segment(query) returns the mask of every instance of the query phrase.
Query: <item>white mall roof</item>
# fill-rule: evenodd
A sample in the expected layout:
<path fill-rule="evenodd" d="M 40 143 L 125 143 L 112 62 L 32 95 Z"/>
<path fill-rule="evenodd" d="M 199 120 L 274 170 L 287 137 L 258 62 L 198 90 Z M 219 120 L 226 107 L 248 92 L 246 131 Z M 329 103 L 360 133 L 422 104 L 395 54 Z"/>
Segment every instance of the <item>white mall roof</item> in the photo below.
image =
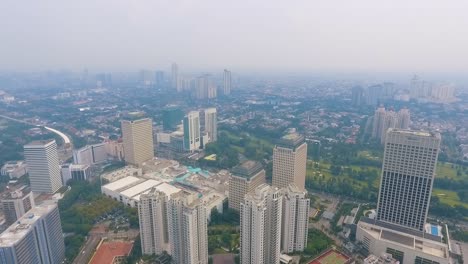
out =
<path fill-rule="evenodd" d="M 161 184 L 161 181 L 150 179 L 136 185 L 125 190 L 121 192 L 121 195 L 128 197 L 132 197 L 150 189 L 153 187 L 158 185 Z"/>
<path fill-rule="evenodd" d="M 118 189 L 122 188 L 136 182 L 140 180 L 141 179 L 133 176 L 128 176 L 126 177 L 111 183 L 104 185 L 103 188 L 105 188 L 109 190 L 114 191 Z"/>

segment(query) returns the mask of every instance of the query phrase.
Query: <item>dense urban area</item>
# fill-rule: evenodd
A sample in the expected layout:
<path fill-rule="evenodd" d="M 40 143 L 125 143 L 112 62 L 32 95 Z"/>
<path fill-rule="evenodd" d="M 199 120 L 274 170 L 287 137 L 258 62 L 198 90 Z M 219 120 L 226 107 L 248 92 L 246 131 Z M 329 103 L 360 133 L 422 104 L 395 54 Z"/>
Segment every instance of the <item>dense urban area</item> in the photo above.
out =
<path fill-rule="evenodd" d="M 468 90 L 462 86 L 433 79 L 429 76 L 409 76 L 404 80 L 351 80 L 334 76 L 325 77 L 293 75 L 243 75 L 227 70 L 209 73 L 193 73 L 174 63 L 166 69 L 122 73 L 54 71 L 30 73 L 0 73 L 0 201 L 0 263 L 152 263 L 199 264 L 268 263 L 429 263 L 433 264 L 466 263 L 468 256 Z M 33 251 L 26 243 L 38 243 Z M 35 262 L 38 258 L 50 261 Z"/>

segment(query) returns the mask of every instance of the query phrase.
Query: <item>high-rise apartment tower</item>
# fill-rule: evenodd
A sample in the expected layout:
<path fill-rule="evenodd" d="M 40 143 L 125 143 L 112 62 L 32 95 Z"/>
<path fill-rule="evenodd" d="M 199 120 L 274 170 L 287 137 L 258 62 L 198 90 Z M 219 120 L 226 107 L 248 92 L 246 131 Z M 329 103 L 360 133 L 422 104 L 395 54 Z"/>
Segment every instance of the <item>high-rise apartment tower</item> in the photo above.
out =
<path fill-rule="evenodd" d="M 170 248 L 173 261 L 179 264 L 208 264 L 208 250 L 206 206 L 201 201 L 195 197 L 195 194 L 191 194 L 184 192 L 179 192 L 171 195 L 167 205 L 168 225 L 168 232 L 170 243 Z"/>
<path fill-rule="evenodd" d="M 281 192 L 278 188 L 270 186 L 266 184 L 262 184 L 255 189 L 255 191 L 246 195 L 244 200 L 241 204 L 240 217 L 240 226 L 241 230 L 240 241 L 240 259 L 242 264 L 264 264 L 279 263 L 280 259 L 281 233 L 282 205 L 282 196 Z"/>
<path fill-rule="evenodd" d="M 281 250 L 285 253 L 289 253 L 303 251 L 307 245 L 310 199 L 306 197 L 308 191 L 301 190 L 294 184 L 290 184 L 287 188 L 283 189 L 283 207 L 282 211 L 283 215 L 282 220 L 282 225 Z"/>

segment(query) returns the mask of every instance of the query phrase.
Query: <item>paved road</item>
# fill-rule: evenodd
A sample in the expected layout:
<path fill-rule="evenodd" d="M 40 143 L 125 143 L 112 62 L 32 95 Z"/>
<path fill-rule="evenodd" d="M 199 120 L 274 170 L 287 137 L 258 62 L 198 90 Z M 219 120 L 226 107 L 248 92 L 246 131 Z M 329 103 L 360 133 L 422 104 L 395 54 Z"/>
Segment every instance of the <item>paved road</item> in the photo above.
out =
<path fill-rule="evenodd" d="M 73 262 L 73 264 L 87 264 L 92 256 L 97 246 L 101 239 L 101 235 L 93 235 L 95 234 L 88 236 L 88 239 L 82 247 L 80 252 Z"/>

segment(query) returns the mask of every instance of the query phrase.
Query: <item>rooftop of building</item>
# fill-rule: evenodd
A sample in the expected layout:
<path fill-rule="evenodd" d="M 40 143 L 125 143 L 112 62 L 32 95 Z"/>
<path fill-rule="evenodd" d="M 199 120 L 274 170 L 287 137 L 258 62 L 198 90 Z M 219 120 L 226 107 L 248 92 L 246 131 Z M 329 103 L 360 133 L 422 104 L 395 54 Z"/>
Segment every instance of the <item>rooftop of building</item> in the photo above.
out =
<path fill-rule="evenodd" d="M 233 175 L 242 177 L 249 178 L 254 176 L 263 169 L 263 167 L 261 163 L 256 161 L 251 160 L 247 160 L 239 165 L 235 166 L 231 171 Z"/>
<path fill-rule="evenodd" d="M 119 189 L 134 183 L 139 181 L 142 179 L 132 176 L 128 176 L 115 181 L 110 183 L 103 186 L 101 187 L 108 189 L 112 191 L 115 191 Z"/>
<path fill-rule="evenodd" d="M 301 145 L 305 142 L 305 140 L 304 136 L 298 133 L 294 132 L 284 135 L 279 141 L 278 140 L 277 146 L 282 147 L 291 148 L 295 148 Z"/>
<path fill-rule="evenodd" d="M 44 146 L 49 144 L 53 142 L 55 142 L 55 140 L 53 139 L 49 139 L 45 140 L 35 140 L 30 142 L 23 147 L 31 147 Z"/>
<path fill-rule="evenodd" d="M 102 242 L 97 249 L 91 260 L 88 264 L 110 264 L 114 263 L 114 258 L 121 256 L 128 256 L 133 248 L 133 243 L 129 242 L 122 242 Z"/>
<path fill-rule="evenodd" d="M 412 136 L 427 137 L 435 137 L 440 138 L 440 134 L 436 132 L 422 131 L 410 130 L 393 128 L 393 129 L 390 130 L 389 133 L 396 133 L 404 135 Z"/>
<path fill-rule="evenodd" d="M 420 251 L 433 256 L 446 259 L 449 258 L 449 251 L 448 246 L 440 241 L 439 237 L 439 241 L 431 239 L 431 235 L 421 232 L 421 236 L 417 236 L 412 233 L 404 232 L 400 230 L 396 230 L 385 227 L 381 225 L 376 225 L 374 221 L 361 221 L 366 218 L 362 218 L 358 225 L 361 228 L 368 234 L 378 240 L 383 240 L 404 247 L 408 248 L 412 250 Z"/>
<path fill-rule="evenodd" d="M 27 213 L 20 218 L 13 224 L 0 234 L 0 247 L 9 247 L 13 245 L 22 239 L 30 232 L 31 228 L 35 224 L 37 220 L 46 215 L 56 208 L 58 206 L 54 203 L 44 203 L 34 207 Z"/>
<path fill-rule="evenodd" d="M 121 121 L 123 123 L 130 123 L 135 124 L 139 123 L 148 122 L 148 121 L 152 122 L 153 121 L 149 118 L 141 118 L 141 116 L 125 116 L 126 119 Z"/>
<path fill-rule="evenodd" d="M 18 199 L 23 197 L 31 193 L 31 190 L 29 186 L 25 185 L 15 188 L 9 189 L 1 194 L 0 197 L 1 200 Z"/>

